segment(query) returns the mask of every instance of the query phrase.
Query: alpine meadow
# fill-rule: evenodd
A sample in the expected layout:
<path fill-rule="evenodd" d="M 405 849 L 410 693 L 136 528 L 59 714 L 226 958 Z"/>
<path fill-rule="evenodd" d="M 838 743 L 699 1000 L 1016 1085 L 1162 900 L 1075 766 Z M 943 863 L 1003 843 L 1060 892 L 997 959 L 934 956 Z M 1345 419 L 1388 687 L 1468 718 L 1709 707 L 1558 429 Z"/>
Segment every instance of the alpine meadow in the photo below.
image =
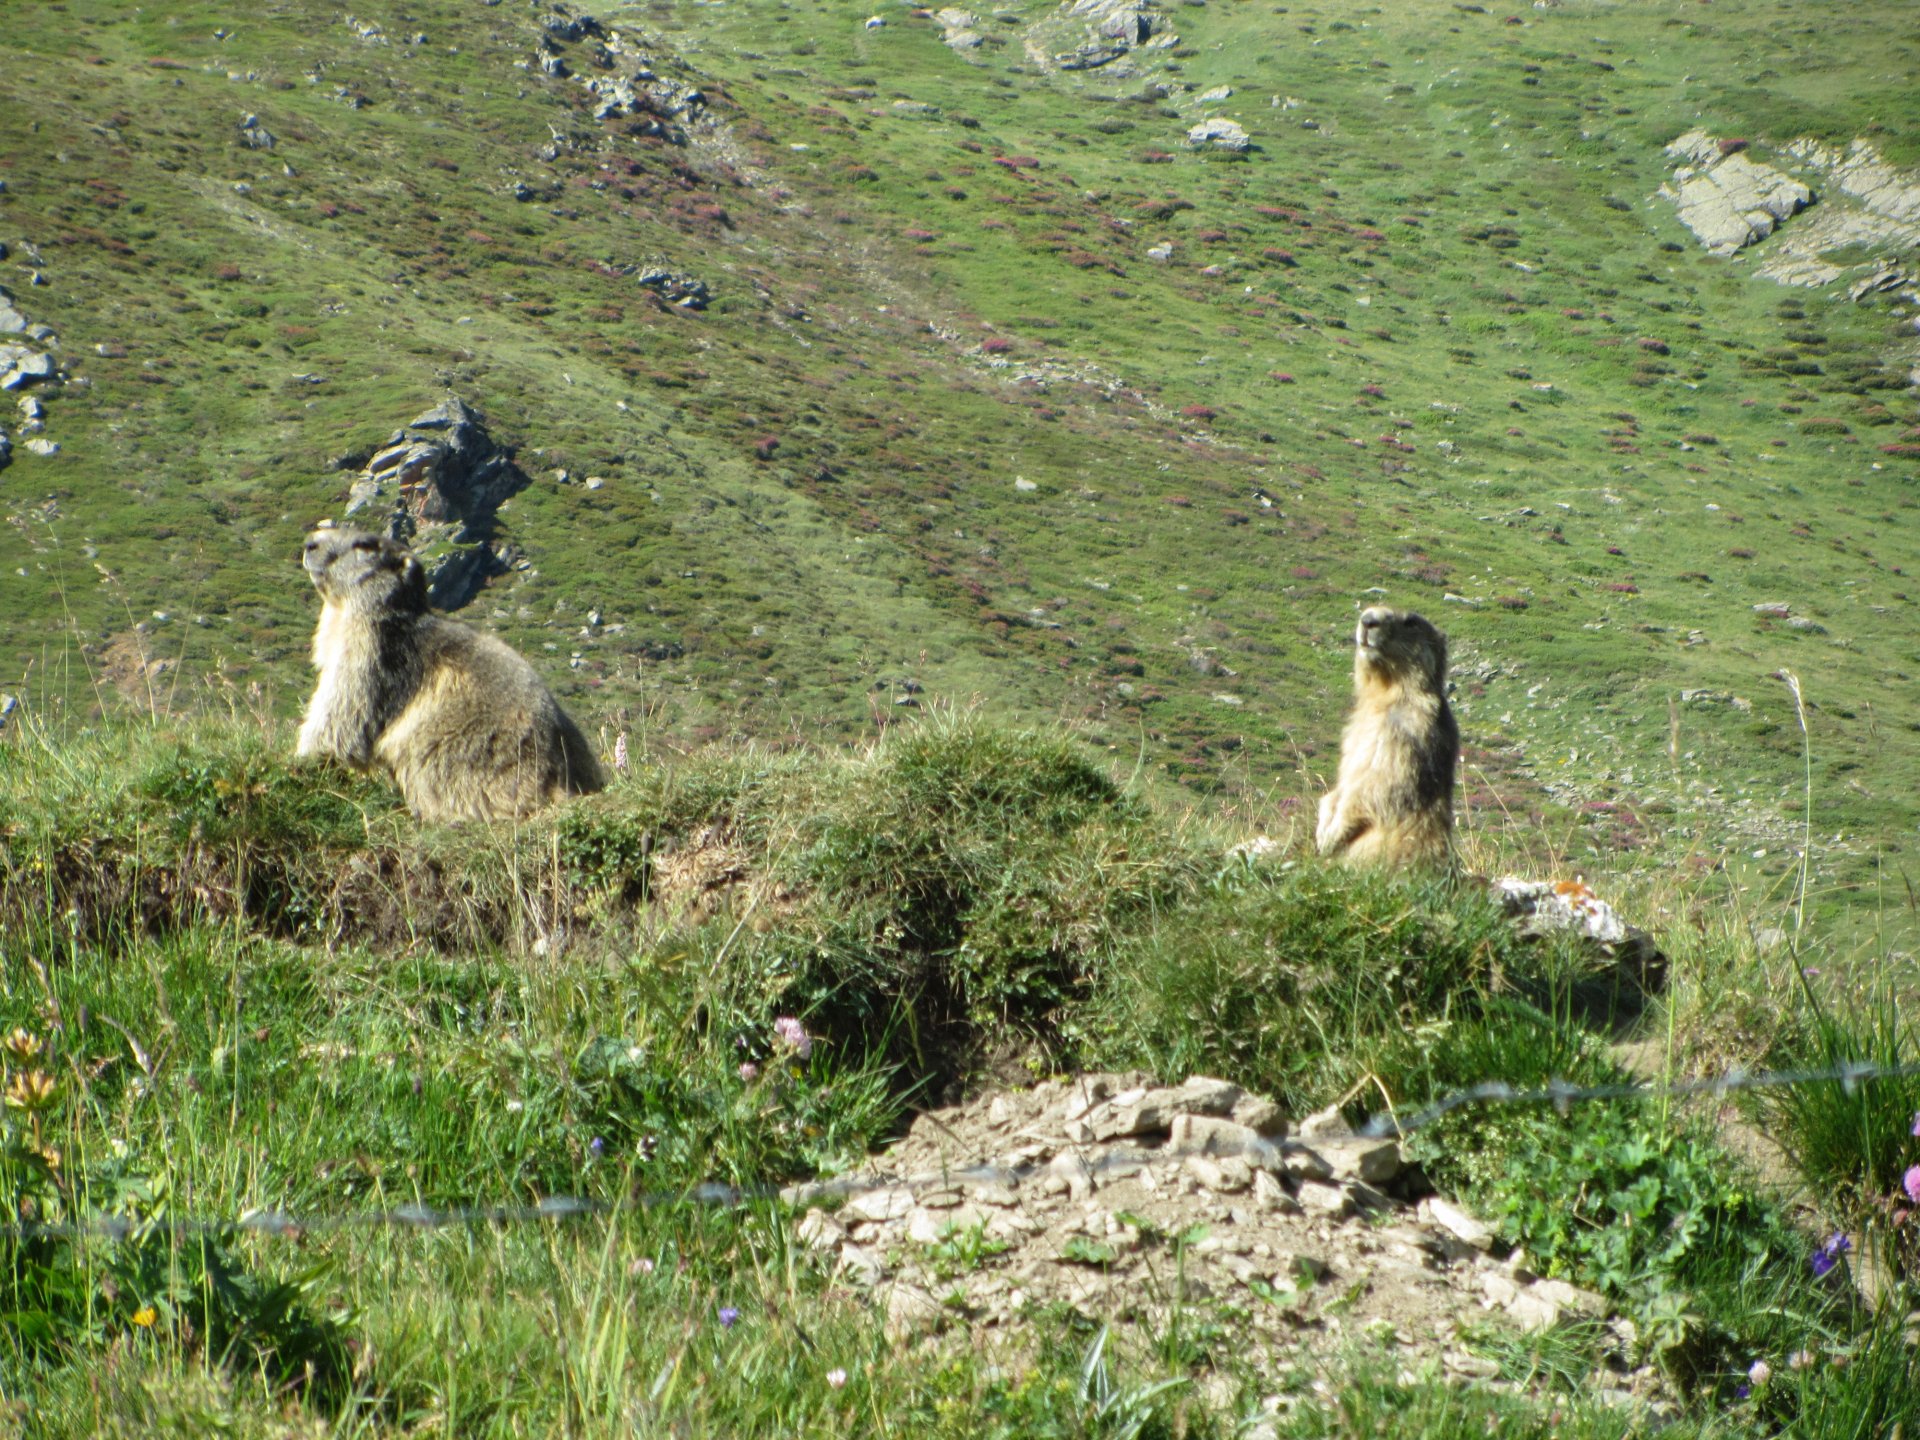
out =
<path fill-rule="evenodd" d="M 1026 1 L 980 10 L 792 0 L 71 1 L 0 6 L 0 1437 L 726 1437 L 1896 1440 L 1920 1424 L 1920 433 L 1920 11 L 1892 0 Z M 1424 861 L 1368 867 L 1318 855 L 1315 811 L 1340 774 L 1360 612 L 1418 635 Z M 461 743 L 506 788 L 528 745 L 551 749 L 528 800 L 436 807 L 388 665 L 433 706 L 439 655 L 465 657 Z M 346 575 L 404 576 L 405 627 L 367 600 L 353 654 L 376 728 L 295 754 L 302 714 L 325 716 L 342 647 L 301 564 L 309 534 Z M 1383 680 L 1365 736 L 1409 723 Z"/>

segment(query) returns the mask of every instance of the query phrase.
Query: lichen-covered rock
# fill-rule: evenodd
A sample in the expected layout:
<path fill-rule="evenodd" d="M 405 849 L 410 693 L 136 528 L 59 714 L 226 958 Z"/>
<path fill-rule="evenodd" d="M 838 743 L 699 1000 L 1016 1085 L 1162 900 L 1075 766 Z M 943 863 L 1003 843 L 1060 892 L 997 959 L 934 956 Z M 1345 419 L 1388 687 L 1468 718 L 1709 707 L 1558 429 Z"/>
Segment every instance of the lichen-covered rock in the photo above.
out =
<path fill-rule="evenodd" d="M 1246 129 L 1236 122 L 1215 116 L 1192 126 L 1187 133 L 1187 144 L 1194 149 L 1215 149 L 1235 153 L 1243 153 L 1251 147 L 1251 140 Z"/>

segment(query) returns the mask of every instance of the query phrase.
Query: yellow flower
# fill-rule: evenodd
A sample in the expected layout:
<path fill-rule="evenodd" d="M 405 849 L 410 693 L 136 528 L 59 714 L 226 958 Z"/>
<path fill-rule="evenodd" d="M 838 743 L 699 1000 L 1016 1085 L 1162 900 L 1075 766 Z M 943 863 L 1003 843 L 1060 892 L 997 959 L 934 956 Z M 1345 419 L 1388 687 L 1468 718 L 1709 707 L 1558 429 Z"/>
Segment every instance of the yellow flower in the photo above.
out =
<path fill-rule="evenodd" d="M 143 1328 L 149 1328 L 155 1324 L 157 1317 L 156 1309 L 151 1305 L 142 1305 L 131 1317 L 133 1324 Z"/>
<path fill-rule="evenodd" d="M 21 1028 L 16 1026 L 3 1042 L 5 1050 L 20 1064 L 25 1064 L 34 1060 L 43 1050 L 43 1041 Z"/>
<path fill-rule="evenodd" d="M 31 1072 L 17 1072 L 5 1088 L 4 1101 L 8 1107 L 24 1110 L 36 1110 L 42 1108 L 52 1100 L 55 1086 L 54 1078 L 37 1069 Z"/>

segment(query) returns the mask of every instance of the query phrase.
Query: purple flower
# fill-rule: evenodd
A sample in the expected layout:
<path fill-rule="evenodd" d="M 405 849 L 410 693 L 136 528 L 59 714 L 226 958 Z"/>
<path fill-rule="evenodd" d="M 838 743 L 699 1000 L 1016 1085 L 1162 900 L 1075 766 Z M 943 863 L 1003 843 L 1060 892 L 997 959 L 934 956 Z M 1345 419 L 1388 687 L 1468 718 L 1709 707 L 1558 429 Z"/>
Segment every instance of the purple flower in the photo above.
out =
<path fill-rule="evenodd" d="M 1744 1400 L 1750 1397 L 1751 1393 L 1751 1385 L 1743 1383 L 1736 1387 L 1734 1394 L 1737 1400 Z"/>
<path fill-rule="evenodd" d="M 793 1051 L 798 1058 L 805 1059 L 810 1055 L 813 1041 L 799 1020 L 790 1016 L 783 1016 L 776 1019 L 773 1026 L 776 1040 Z"/>
<path fill-rule="evenodd" d="M 1916 1137 L 1920 1137 L 1920 1111 L 1917 1111 L 1912 1118 L 1911 1127 L 1911 1134 Z"/>
<path fill-rule="evenodd" d="M 722 1329 L 731 1329 L 740 1318 L 740 1311 L 736 1307 L 724 1306 L 719 1309 L 717 1318 Z"/>
<path fill-rule="evenodd" d="M 1920 1204 L 1920 1165 L 1914 1165 L 1903 1174 L 1902 1187 L 1908 1198 L 1916 1204 Z"/>
<path fill-rule="evenodd" d="M 1814 1276 L 1822 1278 L 1829 1274 L 1839 1262 L 1839 1258 L 1852 1249 L 1850 1239 L 1843 1233 L 1836 1232 L 1818 1247 L 1811 1257 L 1810 1263 Z"/>
<path fill-rule="evenodd" d="M 740 1064 L 738 1071 L 741 1081 L 750 1083 L 756 1079 L 761 1071 L 755 1062 L 748 1061 Z"/>
<path fill-rule="evenodd" d="M 590 1141 L 589 1148 L 592 1154 L 597 1158 L 604 1154 L 605 1143 L 603 1138 L 596 1136 Z"/>

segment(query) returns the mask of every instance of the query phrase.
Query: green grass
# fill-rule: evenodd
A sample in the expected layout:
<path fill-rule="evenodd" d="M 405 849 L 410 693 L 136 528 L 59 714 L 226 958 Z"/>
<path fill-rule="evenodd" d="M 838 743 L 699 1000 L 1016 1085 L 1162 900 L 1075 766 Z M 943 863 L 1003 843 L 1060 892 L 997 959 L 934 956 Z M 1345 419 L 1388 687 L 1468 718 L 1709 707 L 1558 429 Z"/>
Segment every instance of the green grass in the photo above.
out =
<path fill-rule="evenodd" d="M 261 685 L 260 706 L 292 710 L 312 603 L 291 569 L 299 529 L 340 502 L 336 457 L 363 453 L 452 384 L 478 403 L 536 480 L 501 516 L 531 562 L 469 608 L 543 662 L 592 730 L 697 740 L 870 735 L 909 678 L 944 700 L 1082 722 L 1105 746 L 1245 811 L 1310 794 L 1326 768 L 1343 692 L 1345 614 L 1372 587 L 1441 616 L 1457 645 L 1471 799 L 1583 865 L 1650 866 L 1689 843 L 1774 875 L 1790 867 L 1799 737 L 1773 669 L 1798 671 L 1812 701 L 1817 780 L 1834 809 L 1815 856 L 1817 906 L 1840 915 L 1910 841 L 1909 631 L 1910 463 L 1869 446 L 1915 420 L 1887 334 L 1896 308 L 1780 289 L 1693 249 L 1657 202 L 1664 141 L 1702 120 L 1767 145 L 1807 132 L 1915 155 L 1914 115 L 1886 87 L 1917 40 L 1896 6 L 1809 28 L 1791 7 L 1565 7 L 1503 19 L 1427 0 L 1360 18 L 1245 3 L 1180 8 L 1181 54 L 1152 61 L 1167 83 L 1229 86 L 1261 149 L 1237 165 L 1184 153 L 1187 92 L 1139 104 L 1144 79 L 1034 72 L 1019 41 L 1049 7 L 988 27 L 1008 43 L 961 57 L 911 20 L 869 34 L 822 7 L 632 8 L 608 19 L 685 54 L 748 168 L 590 123 L 575 87 L 514 68 L 534 47 L 526 18 L 439 3 L 368 16 L 426 46 L 362 44 L 330 13 L 296 5 L 216 40 L 213 10 L 34 12 L 10 36 L 33 83 L 0 95 L 41 127 L 9 126 L 7 223 L 39 248 L 48 282 L 19 296 L 92 383 L 49 404 L 61 457 L 17 459 L 1 553 L 8 683 L 47 712 L 120 704 L 99 655 L 138 623 L 171 670 L 133 703 L 195 708 Z M 603 267 L 659 255 L 707 277 L 717 298 L 706 314 L 662 309 Z M 238 146 L 239 109 L 282 137 L 273 153 Z M 1779 599 L 1827 629 L 1802 633 L 1752 612 Z M 1753 706 L 1688 705 L 1668 724 L 1678 691 L 1730 693 Z M 601 491 L 551 481 L 557 469 L 609 477 Z M 576 148 L 544 161 L 550 123 Z"/>
<path fill-rule="evenodd" d="M 1521 941 L 1475 890 L 1228 859 L 1223 835 L 1175 814 L 1081 758 L 1068 738 L 951 718 L 900 730 L 862 754 L 727 749 L 643 762 L 608 791 L 514 834 L 411 830 L 388 790 L 278 760 L 252 724 L 12 736 L 0 772 L 11 814 L 0 1032 L 19 1031 L 2 1084 L 43 1072 L 52 1094 L 5 1111 L 0 1169 L 10 1211 L 39 1218 L 234 1216 L 256 1208 L 340 1218 L 401 1205 L 525 1204 L 553 1194 L 646 1204 L 568 1223 L 316 1229 L 299 1237 L 141 1230 L 136 1241 L 1 1240 L 10 1327 L 0 1370 L 29 1433 L 343 1432 L 800 1434 L 1225 1435 L 1289 1384 L 1337 1379 L 1338 1399 L 1301 1398 L 1280 1434 L 1363 1433 L 1373 1406 L 1409 1406 L 1429 1433 L 1539 1426 L 1550 1409 L 1602 1436 L 1630 1422 L 1591 1406 L 1579 1335 L 1483 1342 L 1525 1386 L 1511 1399 L 1474 1395 L 1431 1375 L 1371 1380 L 1363 1350 L 1262 1378 L 1231 1343 L 1232 1307 L 1194 1304 L 1159 1332 L 1109 1336 L 1070 1310 L 1036 1312 L 1017 1337 L 1018 1365 L 961 1347 L 929 1360 L 893 1345 L 868 1303 L 821 1270 L 777 1204 L 714 1207 L 698 1185 L 764 1186 L 853 1168 L 915 1102 L 975 1075 L 1074 1066 L 1216 1072 L 1279 1096 L 1295 1114 L 1333 1101 L 1406 1113 L 1462 1083 L 1616 1078 L 1604 1044 L 1635 1016 L 1574 951 Z M 1570 1111 L 1467 1109 L 1414 1136 L 1414 1157 L 1549 1271 L 1607 1292 L 1685 1399 L 1672 1434 L 1877 1433 L 1914 1398 L 1910 1353 L 1877 1316 L 1900 1313 L 1910 1255 L 1887 1243 L 1878 1311 L 1807 1263 L 1825 1228 L 1886 1218 L 1824 1179 L 1819 1229 L 1804 1228 L 1721 1147 L 1707 1118 L 1599 1104 Z M 743 878 L 696 904 L 674 866 L 719 843 Z M 771 1031 L 778 1014 L 803 1016 L 816 1047 L 801 1060 Z M 341 876 L 376 876 L 389 908 L 357 910 Z M 956 1268 L 984 1255 L 964 1233 L 948 1241 Z M 1775 1379 L 1737 1396 L 1756 1359 Z M 1686 970 L 1731 958 L 1719 941 Z M 1835 1164 L 1853 1142 L 1832 1124 Z"/>
<path fill-rule="evenodd" d="M 1463 1081 L 1611 1075 L 1608 1040 L 1655 1039 L 1669 1071 L 1897 1050 L 1914 977 L 1913 481 L 1910 305 L 1780 288 L 1696 249 L 1655 192 L 1668 139 L 1699 124 L 1767 152 L 1803 133 L 1920 164 L 1919 36 L 1905 7 L 1571 3 L 1507 14 L 1427 0 L 1363 12 L 1231 0 L 1169 11 L 1182 42 L 1135 74 L 1041 72 L 1023 45 L 1077 39 L 1035 0 L 984 17 L 995 43 L 962 56 L 902 12 L 878 32 L 824 3 L 631 6 L 605 15 L 708 91 L 726 142 L 676 149 L 589 120 L 578 87 L 532 73 L 533 12 L 432 0 L 357 8 L 391 37 L 371 46 L 310 0 L 255 14 L 113 2 L 10 14 L 0 92 L 4 284 L 82 382 L 46 396 L 53 460 L 17 451 L 0 484 L 0 687 L 24 702 L 0 741 L 0 1017 L 56 1047 L 66 1173 L 110 1180 L 116 1140 L 169 1206 L 321 1209 L 835 1171 L 920 1098 L 972 1075 L 1085 1063 L 1221 1070 L 1303 1105 L 1413 1106 Z M 188 1314 L 208 1272 L 300 1297 L 302 1323 L 354 1343 L 345 1400 L 283 1395 L 271 1342 L 212 1370 L 205 1325 L 134 1327 L 98 1294 L 111 1254 L 60 1259 L 100 1326 L 0 1360 L 33 1434 L 353 1431 L 1026 1434 L 1225 1433 L 1264 1396 L 1206 1400 L 1170 1350 L 1101 1350 L 1070 1324 L 1036 1331 L 1033 1379 L 914 1364 L 794 1255 L 776 1215 L 669 1208 L 561 1230 L 242 1239 L 163 1286 Z M 528 652 L 604 750 L 624 732 L 639 762 L 608 794 L 511 833 L 417 832 L 385 786 L 286 763 L 314 608 L 294 556 L 367 452 L 451 387 L 478 406 L 533 479 L 499 517 L 528 560 L 465 611 Z M 1464 736 L 1462 839 L 1476 866 L 1584 875 L 1669 950 L 1669 990 L 1645 1011 L 1567 954 L 1518 946 L 1473 894 L 1234 868 L 1223 846 L 1257 830 L 1294 841 L 1335 753 L 1352 605 L 1378 590 L 1449 631 Z M 1801 1261 L 1685 1275 L 1638 1252 L 1622 1292 L 1656 1321 L 1708 1315 L 1685 1433 L 1884 1434 L 1911 1394 L 1910 1354 L 1880 1322 L 1803 1302 Z M 1903 1091 L 1800 1091 L 1777 1113 L 1825 1228 L 1858 1224 L 1901 1175 Z M 1602 1123 L 1457 1115 L 1432 1132 L 1434 1173 L 1491 1206 L 1517 1190 L 1508 1162 L 1688 1143 L 1702 1117 L 1657 1111 Z M 1422 1433 L 1539 1433 L 1540 1404 L 1383 1379 L 1299 1404 L 1281 1434 L 1365 1434 L 1403 1410 Z M 757 1090 L 738 1079 L 777 1014 L 800 1014 L 823 1038 L 814 1067 Z M 1225 84 L 1259 148 L 1237 163 L 1185 151 L 1198 91 Z M 658 306 L 618 268 L 659 258 L 709 281 L 706 313 Z M 1681 1212 L 1723 1169 L 1712 1148 L 1659 1184 Z M 743 867 L 708 891 L 673 876 L 675 855 Z M 1738 1369 L 1771 1359 L 1772 1388 L 1735 1402 Z M 1800 965 L 1823 970 L 1821 1014 L 1801 1011 Z M 1557 1433 L 1619 1433 L 1576 1402 Z M 272 153 L 239 145 L 246 112 L 279 137 Z"/>

